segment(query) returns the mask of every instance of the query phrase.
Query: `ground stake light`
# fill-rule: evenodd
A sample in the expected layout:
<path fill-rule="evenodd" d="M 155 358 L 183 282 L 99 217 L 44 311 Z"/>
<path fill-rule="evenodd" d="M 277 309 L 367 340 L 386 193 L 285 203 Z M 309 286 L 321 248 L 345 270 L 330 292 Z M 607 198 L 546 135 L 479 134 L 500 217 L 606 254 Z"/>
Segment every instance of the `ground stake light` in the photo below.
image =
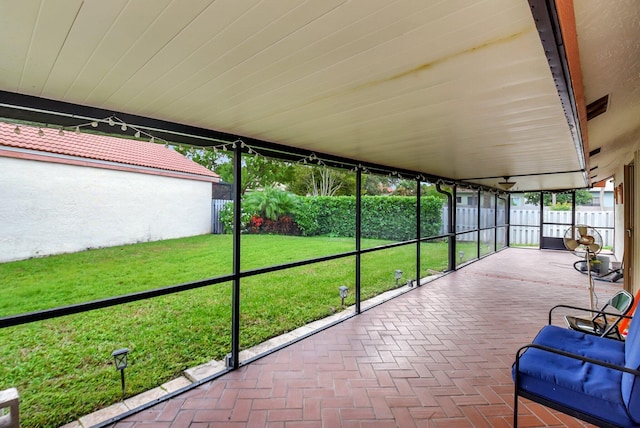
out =
<path fill-rule="evenodd" d="M 401 279 L 403 272 L 402 270 L 395 270 L 394 275 L 395 280 L 395 284 L 397 285 L 399 284 L 399 280 Z"/>
<path fill-rule="evenodd" d="M 122 348 L 113 352 L 112 355 L 114 357 L 114 361 L 116 369 L 120 371 L 121 375 L 121 381 L 122 391 L 123 397 L 125 394 L 125 378 L 124 369 L 128 367 L 128 363 L 127 358 L 129 352 L 129 348 Z"/>
<path fill-rule="evenodd" d="M 347 286 L 343 285 L 339 287 L 339 294 L 342 300 L 342 306 L 344 306 L 344 301 L 348 294 L 348 293 L 349 290 Z"/>

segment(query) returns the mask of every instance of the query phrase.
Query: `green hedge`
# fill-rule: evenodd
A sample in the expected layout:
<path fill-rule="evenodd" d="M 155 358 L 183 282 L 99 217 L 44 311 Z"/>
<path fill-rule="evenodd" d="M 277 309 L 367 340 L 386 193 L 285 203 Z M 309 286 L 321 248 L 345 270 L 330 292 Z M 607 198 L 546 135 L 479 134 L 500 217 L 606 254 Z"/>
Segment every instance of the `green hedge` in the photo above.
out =
<path fill-rule="evenodd" d="M 402 241 L 416 238 L 416 197 L 392 196 L 387 197 L 371 196 L 362 196 L 362 238 L 369 238 Z M 295 216 L 295 220 L 303 234 L 307 236 L 324 235 L 347 237 L 355 237 L 355 211 L 356 205 L 354 196 L 341 196 L 337 197 L 300 197 L 301 205 Z M 421 237 L 439 235 L 442 224 L 442 213 L 443 200 L 432 196 L 423 196 L 421 200 Z"/>
<path fill-rule="evenodd" d="M 285 214 L 292 216 L 303 236 L 315 236 L 322 235 L 340 237 L 355 237 L 355 223 L 356 203 L 355 196 L 317 196 L 313 197 L 299 197 L 299 203 L 294 212 Z M 416 197 L 398 196 L 362 196 L 362 238 L 368 238 L 398 241 L 410 240 L 416 238 Z M 421 238 L 439 235 L 442 224 L 443 199 L 429 195 L 421 197 Z M 232 204 L 227 204 L 221 215 L 227 234 L 232 232 Z M 247 212 L 243 207 L 242 227 L 244 233 L 251 232 L 249 221 L 255 213 Z"/>

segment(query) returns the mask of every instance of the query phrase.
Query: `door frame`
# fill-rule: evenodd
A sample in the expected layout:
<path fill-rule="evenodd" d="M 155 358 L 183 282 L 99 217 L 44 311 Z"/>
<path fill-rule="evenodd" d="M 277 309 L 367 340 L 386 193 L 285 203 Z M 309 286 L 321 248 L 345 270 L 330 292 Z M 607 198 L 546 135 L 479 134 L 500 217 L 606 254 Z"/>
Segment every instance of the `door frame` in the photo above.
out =
<path fill-rule="evenodd" d="M 565 192 L 542 191 L 540 197 L 540 241 L 539 249 L 566 250 L 563 237 L 551 237 L 545 236 L 545 225 L 555 225 L 562 226 L 566 229 L 575 225 L 576 215 L 576 204 L 575 191 Z M 544 214 L 545 210 L 544 199 L 545 194 L 553 194 L 556 193 L 570 193 L 572 202 L 571 213 L 571 224 L 563 223 L 553 223 L 544 221 Z M 548 210 L 550 207 L 546 207 Z"/>
<path fill-rule="evenodd" d="M 634 164 L 624 165 L 624 174 L 622 186 L 623 201 L 624 233 L 623 268 L 624 286 L 625 290 L 633 293 L 633 287 L 634 279 L 633 275 L 634 251 L 633 239 L 635 216 L 635 200 L 634 196 L 635 178 L 635 171 Z"/>

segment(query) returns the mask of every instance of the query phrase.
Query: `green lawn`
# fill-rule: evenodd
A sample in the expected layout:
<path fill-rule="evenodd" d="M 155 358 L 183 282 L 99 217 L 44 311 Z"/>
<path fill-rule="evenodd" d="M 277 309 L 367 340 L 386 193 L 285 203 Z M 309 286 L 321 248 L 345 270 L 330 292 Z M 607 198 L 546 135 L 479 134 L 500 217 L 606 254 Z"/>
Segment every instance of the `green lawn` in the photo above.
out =
<path fill-rule="evenodd" d="M 111 351 L 122 347 L 130 347 L 130 366 L 127 370 L 127 395 L 135 395 L 176 377 L 185 369 L 213 359 L 220 360 L 231 350 L 231 283 L 225 283 L 163 297 L 0 330 L 0 389 L 15 386 L 21 393 L 21 421 L 23 428 L 59 426 L 119 400 L 121 396 L 119 377 L 113 366 Z M 189 238 L 116 247 L 71 254 L 0 264 L 0 316 L 4 316 L 108 297 L 231 273 L 232 237 L 227 235 L 209 235 Z M 345 304 L 354 304 L 355 256 L 243 279 L 241 286 L 241 348 L 246 349 L 270 338 L 341 310 L 338 286 L 347 285 L 351 291 Z M 281 236 L 245 235 L 242 239 L 242 270 L 354 250 L 354 239 L 320 237 L 310 238 Z M 366 299 L 394 287 L 393 270 L 403 269 L 403 285 L 407 278 L 415 278 L 415 245 L 409 245 L 362 255 L 362 298 Z M 445 243 L 422 243 L 422 272 L 446 269 L 447 248 Z M 387 243 L 367 239 L 366 247 Z"/>

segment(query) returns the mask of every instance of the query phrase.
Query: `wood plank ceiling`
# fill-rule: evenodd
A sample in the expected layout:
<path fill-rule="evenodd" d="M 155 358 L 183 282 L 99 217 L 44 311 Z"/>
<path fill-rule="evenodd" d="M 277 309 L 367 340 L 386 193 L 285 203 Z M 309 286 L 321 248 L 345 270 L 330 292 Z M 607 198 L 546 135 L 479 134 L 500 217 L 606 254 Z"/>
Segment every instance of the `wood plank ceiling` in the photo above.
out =
<path fill-rule="evenodd" d="M 0 91 L 30 95 L 200 127 L 383 165 L 493 186 L 504 176 L 518 176 L 516 190 L 580 188 L 585 186 L 584 161 L 570 129 L 528 1 L 522 0 L 450 0 L 434 1 L 398 0 L 189 0 L 66 0 L 0 0 Z"/>

